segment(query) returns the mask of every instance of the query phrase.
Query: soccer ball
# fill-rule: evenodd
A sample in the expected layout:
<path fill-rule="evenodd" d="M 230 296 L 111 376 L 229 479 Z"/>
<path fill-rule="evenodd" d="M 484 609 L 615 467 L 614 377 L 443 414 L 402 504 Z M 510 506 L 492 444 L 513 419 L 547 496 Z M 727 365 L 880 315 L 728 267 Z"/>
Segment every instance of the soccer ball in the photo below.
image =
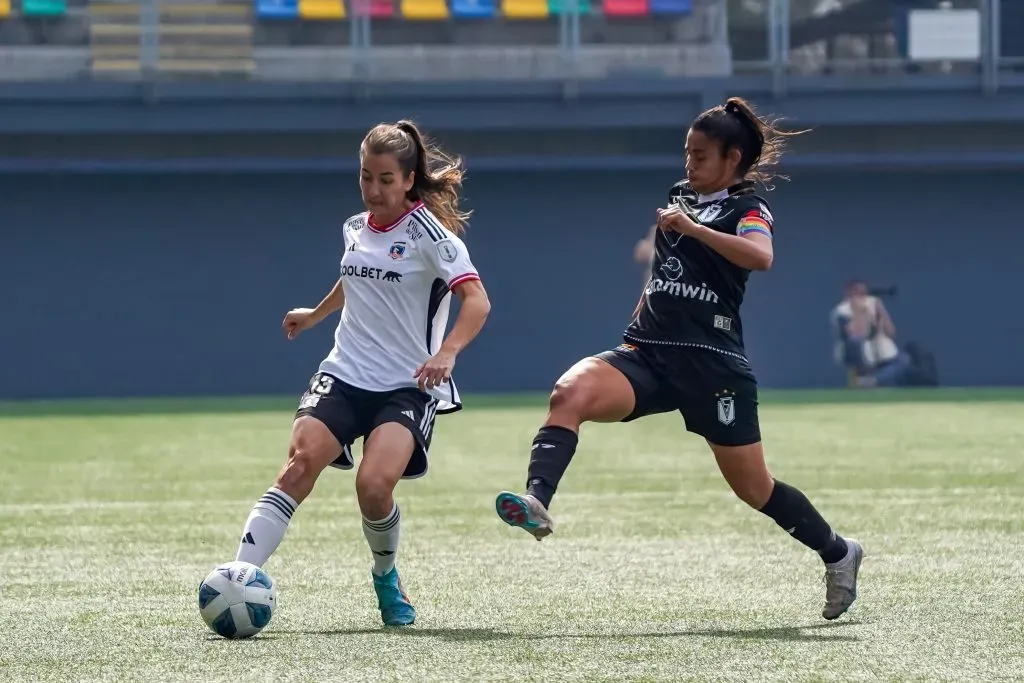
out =
<path fill-rule="evenodd" d="M 233 561 L 216 567 L 199 585 L 198 600 L 201 616 L 210 629 L 222 637 L 233 639 L 246 638 L 256 635 L 269 623 L 276 605 L 276 584 L 268 574 L 253 564 L 239 561 Z"/>

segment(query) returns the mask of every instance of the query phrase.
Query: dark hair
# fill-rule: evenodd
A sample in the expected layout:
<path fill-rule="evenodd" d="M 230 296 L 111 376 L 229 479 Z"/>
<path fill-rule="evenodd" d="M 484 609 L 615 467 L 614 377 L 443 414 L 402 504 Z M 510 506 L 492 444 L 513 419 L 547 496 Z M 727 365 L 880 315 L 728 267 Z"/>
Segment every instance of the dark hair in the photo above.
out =
<path fill-rule="evenodd" d="M 432 141 L 426 138 L 412 121 L 402 120 L 394 124 L 380 123 L 368 132 L 362 143 L 361 151 L 375 154 L 393 154 L 404 174 L 414 173 L 414 183 L 407 196 L 411 201 L 421 200 L 443 225 L 457 234 L 463 233 L 471 213 L 459 209 L 459 193 L 464 175 L 463 160 L 446 153 Z"/>
<path fill-rule="evenodd" d="M 732 148 L 739 149 L 741 156 L 737 170 L 741 177 L 767 185 L 776 175 L 769 170 L 781 159 L 786 138 L 808 131 L 782 131 L 777 126 L 778 120 L 758 116 L 750 104 L 742 98 L 732 96 L 724 103 L 701 113 L 690 127 L 721 143 L 723 154 Z"/>

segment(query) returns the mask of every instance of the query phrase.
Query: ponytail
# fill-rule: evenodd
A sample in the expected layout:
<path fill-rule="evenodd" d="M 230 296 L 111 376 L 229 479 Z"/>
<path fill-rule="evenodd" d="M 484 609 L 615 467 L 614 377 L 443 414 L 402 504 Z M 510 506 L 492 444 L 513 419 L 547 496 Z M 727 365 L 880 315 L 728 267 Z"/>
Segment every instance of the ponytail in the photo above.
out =
<path fill-rule="evenodd" d="M 402 120 L 395 124 L 397 128 L 408 135 L 415 147 L 414 183 L 408 194 L 410 200 L 421 200 L 443 225 L 457 234 L 461 234 L 465 231 L 471 212 L 462 211 L 459 206 L 460 198 L 459 194 L 464 176 L 464 166 L 461 158 L 451 156 L 430 140 L 426 140 L 413 121 Z"/>
<path fill-rule="evenodd" d="M 413 173 L 413 185 L 406 195 L 410 201 L 422 201 L 444 226 L 456 234 L 462 234 L 465 230 L 471 212 L 461 210 L 459 206 L 464 170 L 462 159 L 447 154 L 439 146 L 424 137 L 413 121 L 401 120 L 394 124 L 380 123 L 368 132 L 362 143 L 362 149 L 374 154 L 393 154 L 405 177 Z"/>
<path fill-rule="evenodd" d="M 784 131 L 777 127 L 778 119 L 759 116 L 747 101 L 739 97 L 729 97 L 725 103 L 701 113 L 694 122 L 693 127 L 721 143 L 724 152 L 731 148 L 737 148 L 742 156 L 736 171 L 745 179 L 761 183 L 771 189 L 769 184 L 773 178 L 778 177 L 771 169 L 781 160 L 787 138 L 809 131 Z"/>

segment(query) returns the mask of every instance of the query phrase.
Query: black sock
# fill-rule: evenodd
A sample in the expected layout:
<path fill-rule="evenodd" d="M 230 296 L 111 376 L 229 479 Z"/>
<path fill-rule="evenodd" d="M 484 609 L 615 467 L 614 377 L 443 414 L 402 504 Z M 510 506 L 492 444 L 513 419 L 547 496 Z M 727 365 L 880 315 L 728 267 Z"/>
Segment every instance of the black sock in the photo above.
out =
<path fill-rule="evenodd" d="M 546 508 L 550 507 L 551 500 L 563 475 L 568 467 L 575 452 L 578 442 L 578 434 L 566 428 L 557 426 L 545 426 L 540 429 L 533 442 L 528 470 L 527 485 L 527 492 L 537 498 Z"/>
<path fill-rule="evenodd" d="M 834 532 L 802 492 L 786 483 L 775 480 L 775 485 L 768 501 L 760 511 L 771 518 L 782 528 L 803 544 L 817 552 L 826 563 L 833 563 L 843 559 L 847 552 L 847 545 L 845 540 Z"/>

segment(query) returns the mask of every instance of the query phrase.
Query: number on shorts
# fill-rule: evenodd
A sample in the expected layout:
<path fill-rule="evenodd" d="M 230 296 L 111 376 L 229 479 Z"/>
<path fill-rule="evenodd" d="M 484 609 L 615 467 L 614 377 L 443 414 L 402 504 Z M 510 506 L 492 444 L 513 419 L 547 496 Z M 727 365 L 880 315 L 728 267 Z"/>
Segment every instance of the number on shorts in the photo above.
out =
<path fill-rule="evenodd" d="M 317 375 L 312 380 L 310 384 L 310 393 L 325 396 L 330 393 L 334 382 L 334 378 L 327 375 Z"/>

